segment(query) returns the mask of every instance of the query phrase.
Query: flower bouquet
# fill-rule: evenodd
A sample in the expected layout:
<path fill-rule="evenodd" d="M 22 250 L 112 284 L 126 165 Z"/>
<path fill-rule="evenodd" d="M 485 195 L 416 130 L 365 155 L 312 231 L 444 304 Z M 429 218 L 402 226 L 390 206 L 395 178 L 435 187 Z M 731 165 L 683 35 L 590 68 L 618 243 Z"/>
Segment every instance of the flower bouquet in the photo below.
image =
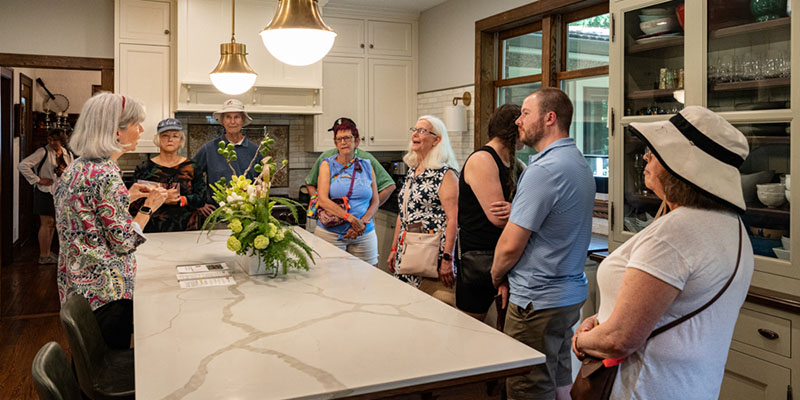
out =
<path fill-rule="evenodd" d="M 313 263 L 313 250 L 284 222 L 273 217 L 271 212 L 274 205 L 281 204 L 288 207 L 293 217 L 297 221 L 297 209 L 301 204 L 288 198 L 276 197 L 270 198 L 271 177 L 278 171 L 276 163 L 267 155 L 272 149 L 274 141 L 265 134 L 256 154 L 242 175 L 237 175 L 230 162 L 238 159 L 233 145 L 220 140 L 217 152 L 225 157 L 232 172 L 232 177 L 230 181 L 223 177 L 211 186 L 213 193 L 213 198 L 220 206 L 207 217 L 202 229 L 210 233 L 214 226 L 221 222 L 227 223 L 232 232 L 231 236 L 227 239 L 227 248 L 238 255 L 257 259 L 274 277 L 280 272 L 286 274 L 290 268 L 309 270 L 309 260 Z M 251 167 L 259 174 L 254 181 L 245 178 Z M 284 160 L 281 164 L 281 169 L 286 167 L 288 161 Z M 259 155 L 263 158 L 257 163 Z"/>

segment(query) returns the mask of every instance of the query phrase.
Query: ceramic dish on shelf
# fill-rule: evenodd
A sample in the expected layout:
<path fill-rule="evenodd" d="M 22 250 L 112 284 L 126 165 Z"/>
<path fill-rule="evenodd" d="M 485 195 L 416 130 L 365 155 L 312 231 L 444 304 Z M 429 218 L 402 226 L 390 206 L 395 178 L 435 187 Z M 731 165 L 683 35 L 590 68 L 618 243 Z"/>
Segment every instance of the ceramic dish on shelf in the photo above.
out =
<path fill-rule="evenodd" d="M 652 8 L 648 8 L 640 10 L 641 15 L 670 15 L 674 12 L 672 8 L 666 8 L 650 7 Z"/>
<path fill-rule="evenodd" d="M 768 193 L 781 193 L 785 191 L 785 185 L 780 183 L 765 183 L 761 184 L 756 184 L 757 192 Z"/>
<path fill-rule="evenodd" d="M 769 208 L 775 208 L 779 207 L 783 205 L 785 201 L 785 193 L 777 192 L 778 193 L 772 192 L 757 191 L 757 196 L 760 202 L 765 205 Z"/>
<path fill-rule="evenodd" d="M 672 32 L 679 28 L 679 24 L 675 17 L 666 17 L 640 23 L 640 27 L 641 31 L 645 34 L 656 34 L 660 32 Z"/>
<path fill-rule="evenodd" d="M 661 33 L 652 35 L 644 35 L 640 37 L 633 42 L 636 44 L 643 44 L 663 40 L 664 38 L 673 37 L 684 36 L 680 33 L 672 32 L 665 33 Z"/>
<path fill-rule="evenodd" d="M 781 239 L 782 244 L 784 249 L 786 250 L 790 250 L 790 244 L 791 242 L 789 237 L 782 236 Z"/>
<path fill-rule="evenodd" d="M 786 201 L 789 202 L 790 202 L 790 190 L 786 190 L 784 194 L 785 194 Z"/>
<path fill-rule="evenodd" d="M 782 248 L 773 248 L 773 250 L 777 258 L 784 260 L 790 260 L 790 251 Z"/>

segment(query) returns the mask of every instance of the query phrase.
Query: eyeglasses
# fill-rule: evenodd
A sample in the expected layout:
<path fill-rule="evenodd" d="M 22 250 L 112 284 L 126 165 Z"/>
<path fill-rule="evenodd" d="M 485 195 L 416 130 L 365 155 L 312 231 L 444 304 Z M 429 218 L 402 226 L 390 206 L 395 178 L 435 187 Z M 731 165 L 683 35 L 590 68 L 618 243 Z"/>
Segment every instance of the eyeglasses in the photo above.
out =
<path fill-rule="evenodd" d="M 159 136 L 161 140 L 166 140 L 172 138 L 170 139 L 178 140 L 181 138 L 180 134 L 160 134 Z"/>
<path fill-rule="evenodd" d="M 353 141 L 355 137 L 351 136 L 344 136 L 335 138 L 334 139 L 335 142 L 349 143 Z"/>
<path fill-rule="evenodd" d="M 646 146 L 643 156 L 645 160 L 647 160 L 652 156 L 652 152 L 649 146 Z"/>
<path fill-rule="evenodd" d="M 412 127 L 411 129 L 410 127 L 410 132 L 415 133 L 426 134 L 426 133 L 434 136 L 438 136 L 435 132 L 428 130 L 424 128 L 418 128 Z"/>

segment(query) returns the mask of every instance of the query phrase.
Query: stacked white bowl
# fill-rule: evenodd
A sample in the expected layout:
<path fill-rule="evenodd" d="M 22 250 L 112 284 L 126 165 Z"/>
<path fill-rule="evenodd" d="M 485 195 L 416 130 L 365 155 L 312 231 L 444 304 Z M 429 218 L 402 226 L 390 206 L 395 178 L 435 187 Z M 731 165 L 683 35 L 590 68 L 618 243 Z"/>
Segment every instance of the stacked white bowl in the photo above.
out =
<path fill-rule="evenodd" d="M 757 188 L 756 193 L 760 202 L 770 208 L 777 208 L 784 204 L 786 197 L 786 188 L 784 184 L 780 183 L 768 183 L 766 184 L 757 184 L 756 187 Z"/>
<path fill-rule="evenodd" d="M 651 8 L 641 10 L 641 14 L 639 15 L 640 23 L 640 28 L 645 35 L 649 35 L 661 33 L 673 32 L 680 26 L 675 15 L 673 8 L 657 8 L 653 7 Z"/>
<path fill-rule="evenodd" d="M 782 235 L 781 240 L 783 248 L 773 248 L 775 255 L 780 259 L 786 260 L 790 260 L 790 238 L 783 236 Z"/>
<path fill-rule="evenodd" d="M 787 202 L 790 202 L 790 174 L 786 174 L 785 177 L 785 197 Z"/>

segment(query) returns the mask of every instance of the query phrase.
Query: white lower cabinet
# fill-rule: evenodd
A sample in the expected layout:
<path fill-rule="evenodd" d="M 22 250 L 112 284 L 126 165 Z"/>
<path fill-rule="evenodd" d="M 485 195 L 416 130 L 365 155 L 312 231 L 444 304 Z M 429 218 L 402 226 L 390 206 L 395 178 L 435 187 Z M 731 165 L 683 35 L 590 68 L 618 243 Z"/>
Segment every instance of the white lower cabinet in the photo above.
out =
<path fill-rule="evenodd" d="M 119 43 L 119 64 L 117 93 L 135 98 L 143 102 L 146 108 L 146 120 L 142 123 L 144 130 L 137 147 L 137 152 L 159 152 L 152 139 L 159 121 L 170 116 L 169 68 L 170 52 L 169 46 L 144 45 Z"/>
<path fill-rule="evenodd" d="M 729 353 L 719 399 L 729 400 L 790 399 L 787 394 L 791 379 L 791 370 L 731 349 Z"/>
<path fill-rule="evenodd" d="M 375 226 L 375 230 L 378 241 L 378 266 L 383 270 L 388 272 L 388 266 L 387 261 L 392 244 L 397 218 L 397 213 L 379 209 L 373 219 Z"/>
<path fill-rule="evenodd" d="M 792 399 L 792 382 L 798 381 L 800 357 L 794 355 L 792 350 L 797 342 L 797 331 L 800 327 L 800 315 L 750 302 L 746 302 L 740 311 L 734 331 L 719 398 L 726 400 L 753 400 L 757 399 L 774 400 Z"/>

